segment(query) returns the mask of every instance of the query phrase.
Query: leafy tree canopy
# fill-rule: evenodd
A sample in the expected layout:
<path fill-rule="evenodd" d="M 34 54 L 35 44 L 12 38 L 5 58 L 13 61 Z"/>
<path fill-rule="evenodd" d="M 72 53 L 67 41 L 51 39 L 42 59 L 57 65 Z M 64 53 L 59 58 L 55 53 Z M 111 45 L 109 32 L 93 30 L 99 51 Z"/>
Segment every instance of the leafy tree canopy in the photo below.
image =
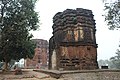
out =
<path fill-rule="evenodd" d="M 112 1 L 108 0 L 106 1 L 104 0 L 105 6 L 105 10 L 106 12 L 104 16 L 105 16 L 105 21 L 107 22 L 107 26 L 108 25 L 110 30 L 119 29 L 120 27 L 120 1 L 118 0 L 110 0 Z"/>
<path fill-rule="evenodd" d="M 37 30 L 39 26 L 38 25 L 39 20 L 38 19 L 38 13 L 34 11 L 35 5 L 35 4 L 37 0 L 0 0 L 0 60 L 8 63 L 11 59 L 18 60 L 22 58 L 31 57 L 32 57 L 34 53 L 34 49 L 35 47 L 32 41 L 31 42 L 32 34 L 29 33 L 30 30 Z"/>
<path fill-rule="evenodd" d="M 105 10 L 106 12 L 105 17 L 105 21 L 107 22 L 107 26 L 108 25 L 110 30 L 119 29 L 120 29 L 120 0 L 103 0 L 105 4 Z M 120 69 L 120 50 L 118 49 L 116 53 L 116 56 L 110 58 L 110 60 L 112 64 L 111 66 L 114 68 Z"/>

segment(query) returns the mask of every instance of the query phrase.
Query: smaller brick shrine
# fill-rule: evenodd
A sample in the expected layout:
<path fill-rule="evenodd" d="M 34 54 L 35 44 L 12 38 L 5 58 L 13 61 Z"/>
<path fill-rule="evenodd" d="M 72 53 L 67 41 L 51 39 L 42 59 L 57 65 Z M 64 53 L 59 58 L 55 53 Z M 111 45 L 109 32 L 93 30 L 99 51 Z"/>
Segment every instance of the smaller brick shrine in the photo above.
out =
<path fill-rule="evenodd" d="M 53 36 L 50 38 L 49 43 L 49 69 L 64 70 L 79 70 L 88 69 L 86 70 L 96 69 L 98 68 L 97 57 L 97 47 L 95 34 L 96 30 L 95 21 L 93 18 L 94 17 L 91 10 L 89 10 L 81 8 L 77 8 L 76 10 L 70 9 L 66 9 L 66 10 L 62 12 L 58 12 L 53 18 L 53 24 L 52 29 L 53 27 Z"/>
<path fill-rule="evenodd" d="M 48 49 L 49 45 L 47 40 L 39 39 L 32 39 L 36 44 L 35 53 L 33 59 L 31 59 L 27 58 L 25 61 L 25 67 L 28 68 L 47 68 L 48 66 L 47 61 L 48 63 L 48 52 L 49 50 Z"/>

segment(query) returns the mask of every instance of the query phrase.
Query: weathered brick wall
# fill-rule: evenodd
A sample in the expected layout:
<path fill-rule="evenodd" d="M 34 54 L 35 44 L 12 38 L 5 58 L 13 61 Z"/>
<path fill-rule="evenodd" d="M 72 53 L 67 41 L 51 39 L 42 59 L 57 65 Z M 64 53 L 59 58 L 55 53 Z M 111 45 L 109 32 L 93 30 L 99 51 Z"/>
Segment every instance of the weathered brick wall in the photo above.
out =
<path fill-rule="evenodd" d="M 73 46 L 63 47 L 64 46 L 60 47 L 60 51 L 62 52 L 59 52 L 61 56 L 59 63 L 60 61 L 60 67 L 66 69 L 64 70 L 69 69 L 73 69 L 71 70 L 78 69 L 96 69 L 97 67 L 97 66 L 96 62 L 97 64 L 96 59 L 97 59 L 96 56 L 97 56 L 96 53 L 96 48 L 95 48 L 92 46 Z"/>
<path fill-rule="evenodd" d="M 62 68 L 66 70 L 83 69 L 96 69 L 98 68 L 97 59 L 97 47 L 95 33 L 96 29 L 95 24 L 95 20 L 93 19 L 93 15 L 91 10 L 84 9 L 80 8 L 75 9 L 77 10 L 69 9 L 68 9 L 62 12 L 58 12 L 53 18 L 53 23 L 54 23 L 52 27 L 53 29 L 53 35 L 49 41 L 49 68 L 54 69 L 58 69 Z M 52 55 L 56 55 L 56 57 L 52 57 Z"/>

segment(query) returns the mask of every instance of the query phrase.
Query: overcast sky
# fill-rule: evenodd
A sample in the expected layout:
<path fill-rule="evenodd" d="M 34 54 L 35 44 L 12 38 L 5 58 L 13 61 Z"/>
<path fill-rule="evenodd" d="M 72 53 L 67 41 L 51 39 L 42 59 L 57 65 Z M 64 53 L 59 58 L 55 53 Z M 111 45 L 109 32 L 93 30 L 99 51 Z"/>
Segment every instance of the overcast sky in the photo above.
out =
<path fill-rule="evenodd" d="M 92 10 L 94 15 L 94 19 L 96 20 L 96 30 L 97 28 L 96 34 L 96 38 L 98 46 L 97 53 L 98 51 L 98 60 L 103 59 L 108 59 L 113 56 L 115 55 L 116 49 L 117 49 L 119 45 L 117 44 L 119 44 L 120 36 L 118 35 L 119 31 L 114 31 L 108 30 L 108 28 L 105 23 L 104 21 L 104 17 L 102 15 L 104 14 L 103 7 L 104 9 L 103 5 L 102 0 L 38 0 L 38 1 L 36 5 L 36 11 L 39 12 L 40 20 L 40 30 L 33 32 L 32 32 L 34 36 L 35 39 L 42 39 L 49 40 L 49 39 L 52 35 L 52 23 L 53 25 L 52 19 L 54 15 L 58 12 L 61 12 L 67 9 L 72 9 L 81 8 L 88 9 Z"/>

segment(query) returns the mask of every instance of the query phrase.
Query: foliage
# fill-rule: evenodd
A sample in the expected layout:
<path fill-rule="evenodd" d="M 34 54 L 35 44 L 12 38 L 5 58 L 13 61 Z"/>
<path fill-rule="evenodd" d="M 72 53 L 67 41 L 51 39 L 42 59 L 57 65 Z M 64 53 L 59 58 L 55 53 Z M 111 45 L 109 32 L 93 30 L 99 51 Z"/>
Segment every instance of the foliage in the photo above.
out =
<path fill-rule="evenodd" d="M 9 63 L 11 59 L 18 60 L 22 58 L 32 57 L 34 53 L 34 50 L 35 46 L 31 40 L 32 36 L 33 35 L 28 32 L 32 30 L 37 30 L 39 26 L 38 25 L 39 20 L 38 19 L 38 13 L 34 11 L 35 5 L 35 4 L 37 0 L 0 0 L 0 60 Z"/>
<path fill-rule="evenodd" d="M 100 60 L 98 61 L 99 67 L 100 69 L 101 67 L 102 66 L 108 66 L 109 69 L 116 69 L 116 67 L 111 60 Z"/>
<path fill-rule="evenodd" d="M 105 15 L 105 22 L 106 20 L 108 27 L 109 25 L 109 29 L 114 30 L 115 29 L 119 29 L 120 27 L 120 1 L 119 0 L 115 0 L 113 1 L 109 2 L 111 1 L 108 2 L 108 1 L 103 2 L 105 3 L 105 7 L 104 5 L 106 13 L 105 13 L 104 17 Z"/>
<path fill-rule="evenodd" d="M 111 69 L 120 69 L 120 50 L 117 50 L 116 55 L 116 56 L 110 58 L 110 60 L 100 60 L 98 61 L 99 67 L 103 66 L 107 66 Z"/>
<path fill-rule="evenodd" d="M 115 68 L 120 69 L 120 50 L 117 50 L 116 55 L 116 56 L 110 58 L 111 61 L 115 67 Z"/>
<path fill-rule="evenodd" d="M 120 27 L 120 0 L 114 0 L 110 2 L 111 1 L 107 2 L 109 0 L 107 0 L 103 3 L 105 3 L 105 12 L 106 10 L 105 18 L 106 23 L 107 21 L 107 25 L 108 25 L 110 30 L 119 29 Z M 117 49 L 116 56 L 110 58 L 111 66 L 113 68 L 115 68 L 120 69 L 120 51 L 118 50 Z"/>

